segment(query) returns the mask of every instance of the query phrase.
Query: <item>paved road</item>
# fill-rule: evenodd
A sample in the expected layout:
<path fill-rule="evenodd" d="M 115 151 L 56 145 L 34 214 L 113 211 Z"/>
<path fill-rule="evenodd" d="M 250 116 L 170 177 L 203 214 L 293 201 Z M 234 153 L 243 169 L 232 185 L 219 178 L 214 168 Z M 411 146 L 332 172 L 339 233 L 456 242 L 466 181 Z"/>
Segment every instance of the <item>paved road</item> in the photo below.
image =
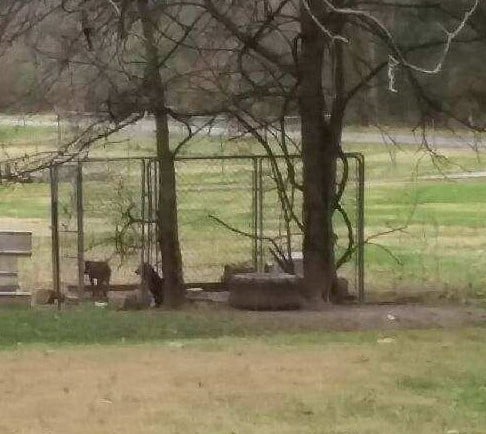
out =
<path fill-rule="evenodd" d="M 434 148 L 473 148 L 475 144 L 475 140 L 473 135 L 469 133 L 462 136 L 450 136 L 430 135 L 427 137 L 427 141 L 430 146 Z M 382 143 L 384 140 L 382 135 L 370 132 L 360 133 L 353 133 L 344 131 L 343 138 L 344 143 Z M 391 136 L 398 145 L 416 146 L 418 147 L 422 145 L 422 137 L 419 135 L 414 135 L 413 133 L 407 134 L 400 133 Z M 486 140 L 482 140 L 484 141 L 478 145 L 482 150 L 486 150 Z M 386 143 L 393 144 L 390 138 L 385 138 Z"/>
<path fill-rule="evenodd" d="M 50 115 L 14 116 L 4 115 L 0 115 L 0 126 L 35 127 L 47 127 L 58 128 L 59 124 L 55 115 Z M 473 148 L 475 143 L 474 137 L 472 133 L 466 133 L 460 136 L 430 135 L 427 138 L 429 144 L 435 148 Z M 363 144 L 370 143 L 383 143 L 384 139 L 382 135 L 378 132 L 371 131 L 365 132 L 355 132 L 345 131 L 343 135 L 343 142 Z M 132 137 L 152 135 L 155 126 L 153 119 L 146 118 L 126 128 L 126 132 Z M 226 136 L 232 131 L 225 120 L 221 119 L 216 122 L 211 128 L 207 127 L 202 130 L 207 134 L 215 137 Z M 422 140 L 420 135 L 397 133 L 392 136 L 394 141 L 401 145 L 420 147 Z M 174 122 L 170 126 L 171 131 L 175 133 L 179 132 L 183 133 L 185 130 L 182 125 Z M 298 130 L 298 123 L 294 122 L 294 131 L 290 133 L 294 137 L 298 138 L 300 134 Z M 486 150 L 486 138 L 478 145 L 482 151 Z M 204 124 L 207 120 L 202 118 L 194 123 L 196 127 Z M 80 119 L 84 119 L 85 122 L 89 122 L 90 116 L 81 116 Z M 392 144 L 392 140 L 385 138 L 386 143 Z M 61 122 L 61 125 L 68 125 L 67 123 Z"/>

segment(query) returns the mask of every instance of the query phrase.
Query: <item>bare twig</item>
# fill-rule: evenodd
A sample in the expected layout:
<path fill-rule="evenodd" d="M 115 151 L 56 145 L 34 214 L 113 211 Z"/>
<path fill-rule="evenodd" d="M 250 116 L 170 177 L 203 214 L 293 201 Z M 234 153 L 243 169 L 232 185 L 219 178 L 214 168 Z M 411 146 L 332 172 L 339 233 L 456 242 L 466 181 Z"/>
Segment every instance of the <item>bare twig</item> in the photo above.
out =
<path fill-rule="evenodd" d="M 277 252 L 280 258 L 286 258 L 285 254 L 277 243 L 275 239 L 270 237 L 262 236 L 256 236 L 253 234 L 243 231 L 232 226 L 217 217 L 212 215 L 208 215 L 208 217 L 227 229 L 234 233 L 241 235 L 248 238 L 261 240 L 270 242 L 273 246 L 274 252 Z"/>

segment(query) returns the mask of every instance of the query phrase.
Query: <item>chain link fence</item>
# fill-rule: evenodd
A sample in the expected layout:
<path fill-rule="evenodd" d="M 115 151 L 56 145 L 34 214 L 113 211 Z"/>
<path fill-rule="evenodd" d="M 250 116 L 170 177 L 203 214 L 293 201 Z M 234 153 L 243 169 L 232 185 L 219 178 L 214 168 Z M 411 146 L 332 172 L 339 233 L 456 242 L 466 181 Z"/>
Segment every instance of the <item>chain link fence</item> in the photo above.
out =
<path fill-rule="evenodd" d="M 128 215 L 137 215 L 141 206 L 142 176 L 141 162 L 137 160 L 125 159 L 116 160 L 95 160 L 65 164 L 51 169 L 51 180 L 54 199 L 52 206 L 53 228 L 57 227 L 52 240 L 57 239 L 59 249 L 53 248 L 53 261 L 58 263 L 58 285 L 63 289 L 79 286 L 83 287 L 85 283 L 84 270 L 84 261 L 107 261 L 112 269 L 111 284 L 116 285 L 133 285 L 139 281 L 135 271 L 140 263 L 140 251 L 142 247 L 141 224 L 129 221 Z M 57 271 L 54 270 L 53 279 L 55 283 Z"/>
<path fill-rule="evenodd" d="M 268 263 L 275 263 L 274 251 L 280 251 L 298 260 L 302 244 L 302 164 L 299 157 L 269 159 L 263 156 L 245 156 L 241 157 L 181 157 L 176 163 L 179 235 L 182 253 L 185 281 L 189 284 L 220 282 L 226 264 L 250 267 L 263 271 Z M 83 283 L 84 260 L 108 261 L 112 269 L 112 285 L 136 284 L 138 279 L 134 272 L 142 260 L 150 262 L 160 269 L 161 259 L 157 244 L 156 210 L 158 206 L 159 175 L 156 159 L 93 159 L 51 168 L 53 192 L 57 199 L 53 206 L 54 225 L 57 229 L 57 241 L 54 235 L 53 261 L 59 263 L 59 285 L 63 288 Z M 352 292 L 362 294 L 362 260 L 359 256 L 359 238 L 363 232 L 362 195 L 363 183 L 362 160 L 356 155 L 348 155 L 349 177 L 342 203 L 348 219 L 348 225 L 338 214 L 335 221 L 338 257 L 347 251 L 351 254 L 339 273 L 349 280 Z M 352 228 L 352 240 L 348 230 Z M 59 257 L 56 259 L 56 243 Z"/>
<path fill-rule="evenodd" d="M 238 158 L 184 159 L 176 162 L 177 175 L 180 236 L 186 282 L 215 282 L 220 281 L 225 264 L 244 264 L 254 267 L 256 259 L 255 244 L 256 228 L 255 177 L 256 159 L 242 157 Z"/>

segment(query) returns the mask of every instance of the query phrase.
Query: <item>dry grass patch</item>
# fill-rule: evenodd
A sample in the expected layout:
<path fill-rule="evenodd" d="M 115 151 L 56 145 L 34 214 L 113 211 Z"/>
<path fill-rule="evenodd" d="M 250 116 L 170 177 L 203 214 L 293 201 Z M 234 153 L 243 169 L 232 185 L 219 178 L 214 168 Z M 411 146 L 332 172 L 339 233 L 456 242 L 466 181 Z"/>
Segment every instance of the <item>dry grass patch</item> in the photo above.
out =
<path fill-rule="evenodd" d="M 389 343 L 378 343 L 383 334 L 360 334 L 280 336 L 250 340 L 230 338 L 173 342 L 163 346 L 89 347 L 82 349 L 20 350 L 0 353 L 0 405 L 3 411 L 0 426 L 2 433 L 173 433 L 443 433 L 449 430 L 465 433 L 478 433 L 486 431 L 486 401 L 485 397 L 486 373 L 482 367 L 486 349 L 483 341 L 484 329 L 471 329 L 460 331 L 404 332 L 389 334 L 394 339 Z"/>
<path fill-rule="evenodd" d="M 4 433 L 15 432 L 16 427 L 22 427 L 22 432 L 32 433 L 47 432 L 86 433 L 185 432 L 230 432 L 245 427 L 244 432 L 254 432 L 252 419 L 258 419 L 264 415 L 284 411 L 289 401 L 314 389 L 327 395 L 334 395 L 359 373 L 349 374 L 347 366 L 340 363 L 335 356 L 324 359 L 322 354 L 306 351 L 301 354 L 285 351 L 271 351 L 267 349 L 236 347 L 229 351 L 215 353 L 192 349 L 136 348 L 49 352 L 30 352 L 3 356 L 0 380 L 3 384 L 0 402 L 6 412 L 0 425 Z M 345 350 L 346 358 L 353 359 L 360 355 L 354 351 Z M 272 425 L 286 427 L 281 423 L 273 420 Z"/>

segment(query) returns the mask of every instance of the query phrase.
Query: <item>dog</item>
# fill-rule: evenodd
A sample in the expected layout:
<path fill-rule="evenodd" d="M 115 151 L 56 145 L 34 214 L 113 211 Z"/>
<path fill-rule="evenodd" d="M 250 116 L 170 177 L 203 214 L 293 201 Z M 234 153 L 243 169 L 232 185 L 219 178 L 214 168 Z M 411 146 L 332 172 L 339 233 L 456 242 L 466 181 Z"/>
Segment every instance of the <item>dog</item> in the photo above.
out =
<path fill-rule="evenodd" d="M 135 272 L 136 274 L 141 276 L 144 283 L 148 288 L 154 298 L 155 306 L 158 307 L 163 303 L 163 291 L 164 281 L 163 277 L 160 277 L 153 267 L 153 266 L 147 263 L 143 263 Z"/>
<path fill-rule="evenodd" d="M 85 261 L 85 267 L 84 274 L 88 275 L 91 285 L 92 297 L 95 298 L 95 293 L 98 297 L 102 294 L 105 299 L 108 294 L 111 275 L 111 269 L 106 261 Z M 96 288 L 95 285 L 95 279 L 96 281 Z"/>

